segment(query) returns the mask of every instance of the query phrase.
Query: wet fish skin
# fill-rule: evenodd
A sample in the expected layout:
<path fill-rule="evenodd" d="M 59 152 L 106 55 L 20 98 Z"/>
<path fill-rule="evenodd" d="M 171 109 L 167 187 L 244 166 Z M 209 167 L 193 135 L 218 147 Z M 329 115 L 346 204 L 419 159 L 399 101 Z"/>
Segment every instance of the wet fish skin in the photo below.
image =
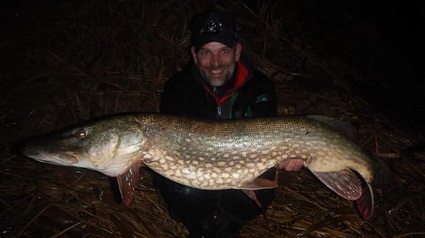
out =
<path fill-rule="evenodd" d="M 124 203 L 131 202 L 133 188 L 138 180 L 138 169 L 141 162 L 160 174 L 174 181 L 185 185 L 202 189 L 237 189 L 252 190 L 276 187 L 275 182 L 256 179 L 259 175 L 283 161 L 291 159 L 302 159 L 306 167 L 331 189 L 344 198 L 357 201 L 359 211 L 366 219 L 372 215 L 373 199 L 371 184 L 373 177 L 373 162 L 366 153 L 341 132 L 339 123 L 334 119 L 321 116 L 301 116 L 215 121 L 200 120 L 160 114 L 141 113 L 117 116 L 82 126 L 61 134 L 27 142 L 22 149 L 23 154 L 40 162 L 91 169 L 118 178 Z M 363 190 L 361 183 L 352 170 L 358 172 L 368 185 L 368 189 Z"/>
<path fill-rule="evenodd" d="M 112 177 L 116 177 L 125 173 L 130 169 L 133 164 L 139 162 L 142 154 L 142 146 L 145 141 L 143 137 L 142 128 L 138 119 L 133 116 L 122 116 L 98 121 L 80 126 L 74 128 L 63 132 L 55 133 L 28 139 L 23 141 L 20 150 L 23 154 L 40 162 L 64 166 L 68 166 L 85 168 L 97 171 Z"/>

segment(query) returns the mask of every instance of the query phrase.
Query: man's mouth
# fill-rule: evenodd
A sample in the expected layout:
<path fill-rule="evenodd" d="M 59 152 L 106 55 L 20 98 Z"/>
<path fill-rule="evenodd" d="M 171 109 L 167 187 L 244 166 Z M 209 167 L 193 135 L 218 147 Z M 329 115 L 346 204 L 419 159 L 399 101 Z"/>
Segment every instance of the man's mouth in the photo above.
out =
<path fill-rule="evenodd" d="M 225 70 L 222 68 L 218 69 L 212 69 L 209 71 L 213 74 L 220 74 Z"/>

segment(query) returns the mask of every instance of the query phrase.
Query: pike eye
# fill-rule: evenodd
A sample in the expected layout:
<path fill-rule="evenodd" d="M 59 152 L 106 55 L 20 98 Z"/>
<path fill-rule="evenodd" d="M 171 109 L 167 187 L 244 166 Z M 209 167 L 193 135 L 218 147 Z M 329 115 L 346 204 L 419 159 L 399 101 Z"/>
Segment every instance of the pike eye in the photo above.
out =
<path fill-rule="evenodd" d="M 78 129 L 73 132 L 73 136 L 77 139 L 81 139 L 85 138 L 87 134 L 86 135 L 86 130 L 82 128 L 81 128 L 79 129 Z"/>

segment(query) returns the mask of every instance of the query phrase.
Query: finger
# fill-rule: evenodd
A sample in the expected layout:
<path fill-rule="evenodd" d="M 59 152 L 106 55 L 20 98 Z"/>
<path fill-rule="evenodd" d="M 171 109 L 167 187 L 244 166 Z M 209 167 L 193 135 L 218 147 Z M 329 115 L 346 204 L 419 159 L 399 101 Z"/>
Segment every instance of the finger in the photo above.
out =
<path fill-rule="evenodd" d="M 294 160 L 295 166 L 294 165 L 294 170 L 296 170 L 296 171 L 301 169 L 304 165 L 304 161 L 302 160 L 301 160 L 297 159 L 299 160 Z"/>
<path fill-rule="evenodd" d="M 288 160 L 280 162 L 277 166 L 279 169 L 283 169 L 287 166 L 290 161 Z"/>
<path fill-rule="evenodd" d="M 293 162 L 295 161 L 290 160 L 285 167 L 285 170 L 289 172 L 294 170 L 296 163 Z"/>

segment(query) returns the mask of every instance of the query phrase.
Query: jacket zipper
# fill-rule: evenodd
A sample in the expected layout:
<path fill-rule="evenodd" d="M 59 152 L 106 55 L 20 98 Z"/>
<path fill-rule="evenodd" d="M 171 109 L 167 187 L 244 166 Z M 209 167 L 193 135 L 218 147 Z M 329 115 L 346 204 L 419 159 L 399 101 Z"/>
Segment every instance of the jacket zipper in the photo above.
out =
<path fill-rule="evenodd" d="M 216 99 L 217 105 L 217 118 L 218 118 L 220 119 L 222 115 L 222 108 L 220 103 L 219 105 L 217 100 Z M 217 93 L 217 87 L 213 87 L 212 90 L 214 93 Z"/>
<path fill-rule="evenodd" d="M 222 114 L 222 104 L 225 100 L 229 98 L 234 94 L 233 92 L 230 94 L 224 96 L 224 97 L 219 98 L 212 92 L 217 89 L 216 88 L 212 88 L 213 91 L 211 91 L 208 87 L 205 87 L 205 90 L 212 96 L 213 96 L 216 102 L 217 108 L 217 117 L 220 118 L 221 118 Z"/>
<path fill-rule="evenodd" d="M 222 108 L 220 104 L 218 107 L 217 105 L 217 117 L 220 119 L 222 115 Z"/>

